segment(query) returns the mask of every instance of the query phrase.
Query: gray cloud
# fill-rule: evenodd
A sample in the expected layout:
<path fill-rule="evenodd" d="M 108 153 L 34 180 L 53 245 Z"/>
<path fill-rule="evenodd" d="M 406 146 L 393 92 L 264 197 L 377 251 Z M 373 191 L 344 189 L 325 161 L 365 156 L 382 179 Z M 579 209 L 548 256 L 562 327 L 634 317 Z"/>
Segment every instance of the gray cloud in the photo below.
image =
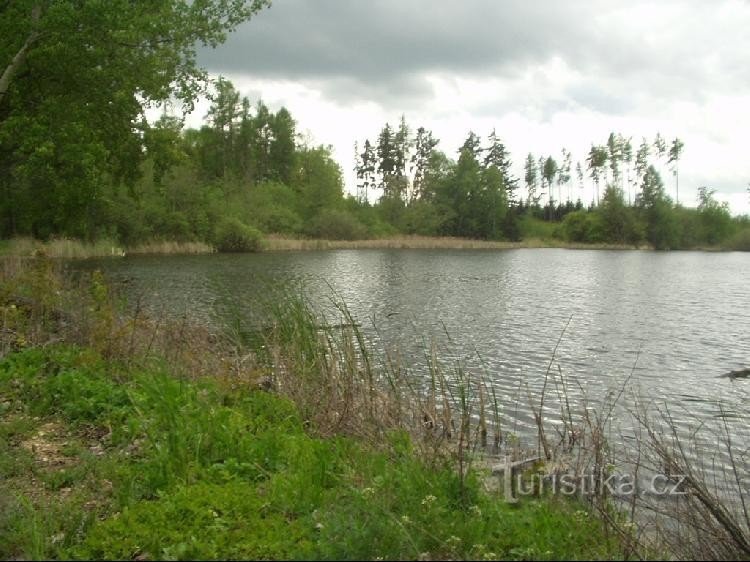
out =
<path fill-rule="evenodd" d="M 464 0 L 458 3 L 433 0 L 274 0 L 274 5 L 231 34 L 226 44 L 216 49 L 199 48 L 199 62 L 213 74 L 223 74 L 235 79 L 294 81 L 319 93 L 322 98 L 345 109 L 358 102 L 379 103 L 385 115 L 419 113 L 433 119 L 449 118 L 458 111 L 475 118 L 491 120 L 515 113 L 532 122 L 544 124 L 561 112 L 597 111 L 605 122 L 625 117 L 664 123 L 663 116 L 673 121 L 674 134 L 689 134 L 737 153 L 744 141 L 716 109 L 720 95 L 750 96 L 750 65 L 746 64 L 750 45 L 750 3 L 743 0 L 634 0 L 626 3 L 619 0 Z M 452 76 L 492 89 L 472 100 L 459 100 L 460 107 L 435 103 L 434 77 L 448 85 Z M 732 165 L 720 187 L 725 194 L 744 190 L 743 170 Z M 700 110 L 710 107 L 720 123 L 704 120 Z M 685 183 L 704 181 L 702 177 L 689 177 L 686 170 Z M 702 166 L 721 168 L 719 161 Z M 706 170 L 706 176 L 716 175 L 717 170 Z"/>
<path fill-rule="evenodd" d="M 726 42 L 723 34 L 743 33 L 742 25 L 719 30 L 711 26 L 711 18 L 721 24 L 720 9 L 732 1 L 704 3 L 696 0 L 658 3 L 678 10 L 679 20 L 661 21 L 642 9 L 625 10 L 622 3 L 611 0 L 575 0 L 563 2 L 465 0 L 461 2 L 439 2 L 424 0 L 363 2 L 347 0 L 276 0 L 272 6 L 231 35 L 227 43 L 215 50 L 201 49 L 199 59 L 213 73 L 240 74 L 263 78 L 314 81 L 329 97 L 343 103 L 356 99 L 366 99 L 386 104 L 396 98 L 414 98 L 431 95 L 423 77 L 431 72 L 473 77 L 487 75 L 512 79 L 530 65 L 541 64 L 556 56 L 564 60 L 568 66 L 590 79 L 614 82 L 613 87 L 660 97 L 681 96 L 699 100 L 713 88 L 746 82 L 750 73 L 742 49 L 722 47 Z M 598 94 L 595 101 L 607 101 Z M 618 103 L 616 111 L 628 104 Z"/>

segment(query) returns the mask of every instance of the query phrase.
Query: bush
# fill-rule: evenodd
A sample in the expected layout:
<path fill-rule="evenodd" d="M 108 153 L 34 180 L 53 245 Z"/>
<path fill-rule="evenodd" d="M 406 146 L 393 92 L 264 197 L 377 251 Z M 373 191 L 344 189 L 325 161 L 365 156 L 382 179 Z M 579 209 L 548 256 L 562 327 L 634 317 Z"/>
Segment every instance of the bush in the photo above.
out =
<path fill-rule="evenodd" d="M 299 214 L 299 195 L 289 187 L 280 183 L 265 182 L 250 189 L 242 208 L 247 210 L 248 216 L 252 216 L 252 223 L 266 233 L 297 234 L 302 230 L 302 220 Z"/>
<path fill-rule="evenodd" d="M 366 227 L 361 223 L 348 211 L 333 209 L 325 209 L 312 221 L 308 233 L 315 238 L 331 240 L 353 240 L 364 239 L 368 237 L 368 233 Z"/>
<path fill-rule="evenodd" d="M 237 219 L 224 219 L 218 226 L 216 230 L 214 243 L 218 251 L 223 252 L 253 252 L 261 250 L 262 235 L 258 230 L 243 223 Z"/>
<path fill-rule="evenodd" d="M 750 228 L 746 228 L 738 232 L 732 237 L 729 240 L 726 245 L 727 249 L 738 251 L 750 251 Z"/>
<path fill-rule="evenodd" d="M 563 221 L 562 227 L 564 236 L 566 240 L 571 242 L 592 243 L 599 243 L 605 240 L 604 226 L 601 217 L 598 213 L 581 210 L 567 214 Z"/>

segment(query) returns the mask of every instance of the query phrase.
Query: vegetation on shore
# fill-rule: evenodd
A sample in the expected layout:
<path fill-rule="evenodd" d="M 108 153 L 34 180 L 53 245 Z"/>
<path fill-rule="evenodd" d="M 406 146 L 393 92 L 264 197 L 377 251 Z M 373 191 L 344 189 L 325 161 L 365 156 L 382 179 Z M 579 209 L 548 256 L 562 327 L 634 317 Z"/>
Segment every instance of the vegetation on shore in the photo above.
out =
<path fill-rule="evenodd" d="M 643 249 L 646 247 L 625 244 L 568 242 L 556 239 L 527 239 L 514 242 L 470 239 L 449 237 L 433 237 L 413 235 L 361 240 L 334 240 L 293 238 L 277 235 L 271 235 L 259 239 L 251 238 L 247 245 L 242 247 L 246 251 L 295 251 L 349 249 L 493 249 L 497 250 L 527 248 L 608 249 Z M 43 256 L 51 258 L 78 259 L 108 257 L 122 257 L 128 255 L 175 255 L 215 253 L 219 250 L 213 246 L 198 242 L 174 242 L 160 241 L 143 243 L 131 248 L 123 248 L 110 241 L 101 241 L 92 243 L 76 240 L 56 239 L 45 242 L 24 238 L 0 241 L 0 256 L 30 257 Z M 224 251 L 243 251 L 224 246 Z M 233 248 L 240 247 L 236 241 Z"/>
<path fill-rule="evenodd" d="M 603 523 L 582 514 L 584 508 L 566 500 L 534 499 L 512 506 L 485 492 L 477 472 L 460 481 L 448 459 L 423 460 L 406 432 L 388 433 L 385 447 L 345 437 L 318 438 L 310 434 L 293 402 L 264 391 L 229 387 L 214 381 L 184 381 L 156 369 L 129 368 L 85 348 L 55 346 L 14 352 L 0 361 L 0 388 L 4 397 L 0 414 L 2 494 L 5 499 L 0 520 L 0 555 L 4 558 L 145 559 L 540 559 L 607 558 L 618 555 L 617 541 L 603 533 Z"/>
<path fill-rule="evenodd" d="M 274 251 L 284 251 L 346 249 L 493 249 L 500 250 L 526 248 L 557 248 L 580 249 L 643 249 L 633 245 L 600 243 L 577 243 L 560 240 L 546 240 L 534 238 L 519 241 L 487 240 L 482 240 L 448 237 L 433 237 L 413 235 L 364 240 L 318 240 L 298 239 L 275 236 L 267 237 L 264 241 L 264 249 Z"/>
<path fill-rule="evenodd" d="M 357 195 L 346 195 L 341 164 L 335 161 L 331 147 L 316 145 L 298 136 L 294 119 L 286 107 L 274 112 L 259 100 L 254 106 L 228 81 L 220 78 L 214 85 L 213 103 L 201 129 L 184 129 L 180 118 L 165 115 L 155 123 L 139 122 L 131 156 L 125 175 L 113 175 L 103 161 L 96 184 L 84 183 L 75 171 L 59 165 L 57 150 L 23 156 L 8 136 L 0 138 L 0 148 L 18 160 L 0 161 L 0 238 L 33 237 L 57 248 L 67 239 L 83 240 L 90 248 L 88 255 L 108 255 L 121 249 L 129 253 L 145 252 L 244 251 L 260 250 L 262 237 L 337 241 L 351 242 L 419 237 L 477 240 L 494 242 L 561 245 L 590 244 L 678 249 L 705 248 L 744 250 L 750 249 L 750 217 L 732 217 L 727 206 L 718 202 L 710 186 L 697 188 L 698 206 L 691 209 L 673 201 L 662 179 L 666 157 L 657 150 L 649 160 L 650 144 L 644 140 L 637 159 L 626 158 L 631 141 L 613 133 L 588 161 L 588 171 L 597 188 L 595 200 L 583 202 L 572 187 L 571 156 L 568 151 L 560 165 L 550 155 L 538 163 L 532 154 L 527 158 L 523 183 L 515 176 L 510 154 L 494 130 L 485 141 L 471 131 L 455 160 L 438 149 L 438 141 L 422 126 L 414 132 L 404 119 L 396 130 L 386 124 L 375 143 L 367 143 L 356 163 Z M 669 162 L 675 173 L 681 142 L 675 138 L 677 159 Z M 51 255 L 73 255 L 76 250 L 60 248 Z M 583 169 L 579 167 L 578 187 L 586 182 Z M 54 177 L 34 175 L 38 166 Z M 40 196 L 43 186 L 54 185 Z M 85 152 L 90 146 L 75 146 Z"/>
<path fill-rule="evenodd" d="M 395 404 L 379 382 L 361 386 L 375 371 L 352 372 L 357 338 L 340 340 L 343 347 L 318 348 L 316 322 L 303 305 L 290 302 L 273 312 L 277 325 L 264 340 L 265 357 L 240 354 L 223 337 L 182 325 L 158 326 L 141 317 L 124 315 L 99 275 L 82 286 L 63 281 L 52 262 L 43 260 L 4 262 L 0 287 L 0 492 L 0 555 L 4 558 L 146 559 L 291 558 L 334 559 L 529 559 L 613 558 L 621 555 L 621 541 L 577 499 L 534 496 L 512 506 L 487 487 L 487 476 L 481 464 L 471 465 L 469 443 L 457 450 L 414 435 L 400 419 L 413 413 L 413 404 Z"/>
<path fill-rule="evenodd" d="M 69 278 L 62 275 L 62 264 L 47 259 L 0 259 L 0 484 L 5 501 L 0 506 L 0 552 L 7 557 L 215 558 L 219 557 L 408 558 L 618 558 L 663 556 L 729 559 L 750 555 L 749 524 L 745 500 L 746 459 L 735 449 L 747 427 L 741 411 L 715 420 L 676 418 L 627 393 L 639 435 L 631 458 L 618 455 L 609 421 L 631 378 L 595 402 L 568 399 L 566 388 L 576 382 L 550 368 L 543 376 L 550 393 L 526 397 L 538 429 L 538 440 L 530 451 L 512 431 L 489 380 L 430 349 L 426 370 L 414 371 L 397 350 L 380 349 L 338 301 L 339 318 L 324 319 L 300 298 L 270 294 L 258 329 L 240 323 L 219 333 L 179 320 L 149 318 L 138 305 L 127 307 L 100 276 Z M 616 475 L 615 467 L 690 476 L 682 482 L 689 494 L 670 500 L 668 513 L 660 496 L 635 494 L 615 501 L 603 487 L 575 496 L 545 494 L 534 483 L 518 504 L 511 505 L 487 453 L 511 460 L 537 459 L 526 476 L 532 483 L 565 475 Z M 707 455 L 705 443 L 717 444 Z"/>

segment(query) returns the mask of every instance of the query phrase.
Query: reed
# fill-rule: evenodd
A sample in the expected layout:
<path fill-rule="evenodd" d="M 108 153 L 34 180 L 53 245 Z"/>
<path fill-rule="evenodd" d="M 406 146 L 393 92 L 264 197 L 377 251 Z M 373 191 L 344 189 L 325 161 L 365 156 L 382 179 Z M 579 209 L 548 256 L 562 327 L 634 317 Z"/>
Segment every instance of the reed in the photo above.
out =
<path fill-rule="evenodd" d="M 558 248 L 581 249 L 645 249 L 637 246 L 616 244 L 594 244 L 572 243 L 561 240 L 530 238 L 518 242 L 504 241 L 494 241 L 447 237 L 404 236 L 397 237 L 365 240 L 335 240 L 301 239 L 288 238 L 272 235 L 265 238 L 265 250 L 270 251 L 297 251 L 320 250 L 355 249 L 448 249 L 499 250 L 525 248 Z"/>
<path fill-rule="evenodd" d="M 123 256 L 124 252 L 123 248 L 113 240 L 101 239 L 94 242 L 85 242 L 77 239 L 57 238 L 44 242 L 25 237 L 21 237 L 3 241 L 0 245 L 0 255 L 23 257 L 43 256 L 51 258 L 76 259 L 81 259 L 98 257 Z"/>
<path fill-rule="evenodd" d="M 151 241 L 127 248 L 125 255 L 164 255 L 177 254 L 185 255 L 213 253 L 216 251 L 214 247 L 208 244 L 201 242 L 154 241 Z"/>

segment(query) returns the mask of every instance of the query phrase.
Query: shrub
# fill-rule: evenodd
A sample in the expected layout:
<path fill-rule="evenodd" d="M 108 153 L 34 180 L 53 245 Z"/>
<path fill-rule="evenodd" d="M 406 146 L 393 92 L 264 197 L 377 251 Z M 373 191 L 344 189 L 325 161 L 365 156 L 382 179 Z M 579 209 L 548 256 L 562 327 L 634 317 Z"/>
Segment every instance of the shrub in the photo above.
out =
<path fill-rule="evenodd" d="M 215 235 L 215 245 L 219 252 L 253 252 L 261 249 L 261 234 L 258 230 L 243 223 L 237 219 L 224 219 L 217 227 Z"/>
<path fill-rule="evenodd" d="M 308 233 L 312 236 L 316 238 L 331 240 L 354 240 L 367 238 L 368 233 L 366 227 L 361 223 L 348 211 L 333 209 L 325 209 L 313 220 Z"/>
<path fill-rule="evenodd" d="M 567 214 L 563 221 L 562 227 L 565 239 L 572 242 L 593 243 L 603 242 L 605 238 L 604 229 L 600 214 L 581 210 Z"/>
<path fill-rule="evenodd" d="M 731 250 L 740 251 L 750 251 L 750 228 L 746 228 L 738 232 L 728 241 L 726 246 Z"/>

